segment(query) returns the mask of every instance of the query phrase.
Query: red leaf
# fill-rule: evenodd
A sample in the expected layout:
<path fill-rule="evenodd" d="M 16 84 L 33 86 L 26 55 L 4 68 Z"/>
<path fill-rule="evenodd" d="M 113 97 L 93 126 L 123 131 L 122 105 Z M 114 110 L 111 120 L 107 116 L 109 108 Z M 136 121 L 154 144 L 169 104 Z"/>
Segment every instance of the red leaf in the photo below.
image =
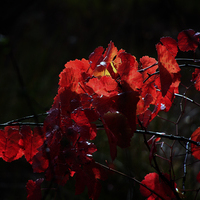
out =
<path fill-rule="evenodd" d="M 87 76 L 86 73 L 90 67 L 89 63 L 87 60 L 83 59 L 81 60 L 79 60 L 71 61 L 65 64 L 65 69 L 61 72 L 59 76 L 60 78 L 59 84 L 61 87 L 65 87 L 70 89 L 72 92 L 75 91 L 78 93 L 82 93 L 84 92 L 82 88 L 81 86 L 80 88 L 81 83 L 85 78 L 89 76 L 89 73 Z"/>
<path fill-rule="evenodd" d="M 160 44 L 157 44 L 156 47 L 158 55 L 158 63 L 160 74 L 160 78 L 161 86 L 162 96 L 165 96 L 170 86 L 171 85 L 174 78 L 174 74 L 179 72 L 180 70 L 179 66 L 175 59 L 172 55 L 167 49 L 166 47 Z"/>
<path fill-rule="evenodd" d="M 174 38 L 168 37 L 162 37 L 160 40 L 160 41 L 167 49 L 173 56 L 173 57 L 177 57 L 176 56 L 178 52 L 177 44 L 176 40 L 172 39 Z"/>
<path fill-rule="evenodd" d="M 115 113 L 119 112 L 118 113 L 122 114 L 123 117 L 120 119 L 124 118 L 123 122 L 124 124 L 126 120 L 127 126 L 125 126 L 130 128 L 130 130 L 129 134 L 126 130 L 126 134 L 128 134 L 127 138 L 123 138 L 122 136 L 122 141 L 118 143 L 121 145 L 125 142 L 127 146 L 127 139 L 128 138 L 133 137 L 132 136 L 136 128 L 136 110 L 137 104 L 139 100 L 138 96 L 138 92 L 135 92 L 124 83 L 122 87 L 122 89 L 124 92 L 110 98 L 106 97 L 99 97 L 95 99 L 94 98 L 93 105 L 94 107 L 100 115 L 102 119 L 107 112 Z M 111 119 L 108 114 L 105 121 L 101 121 L 104 123 L 104 128 L 106 128 L 106 132 L 108 137 L 110 148 L 111 156 L 113 160 L 116 156 L 116 150 L 117 140 L 115 134 L 119 137 L 120 133 L 111 125 L 113 124 Z M 116 121 L 117 121 L 121 118 L 116 117 L 112 118 Z M 106 123 L 106 119 L 109 125 L 107 127 Z M 110 116 L 113 115 L 112 113 Z M 114 131 L 115 133 L 111 132 Z"/>
<path fill-rule="evenodd" d="M 45 156 L 43 153 L 42 148 L 40 148 L 40 151 L 33 157 L 32 162 L 33 171 L 36 173 L 41 173 L 43 172 L 48 168 L 49 164 L 48 158 L 47 160 Z M 48 151 L 48 148 L 45 150 Z"/>
<path fill-rule="evenodd" d="M 95 69 L 97 65 L 99 65 L 102 60 L 103 60 L 103 56 L 102 54 L 104 50 L 104 48 L 100 46 L 101 47 L 99 47 L 94 50 L 95 51 L 91 53 L 89 57 L 89 61 L 91 69 L 93 70 Z"/>
<path fill-rule="evenodd" d="M 36 181 L 29 180 L 26 185 L 26 190 L 28 194 L 27 196 L 27 200 L 41 200 L 42 198 L 41 187 L 41 183 L 42 183 L 44 179 L 40 178 L 41 179 L 37 179 Z"/>
<path fill-rule="evenodd" d="M 200 172 L 199 172 L 196 178 L 199 183 L 200 183 Z"/>
<path fill-rule="evenodd" d="M 123 148 L 130 146 L 130 142 L 133 135 L 133 133 L 131 130 L 129 124 L 128 126 L 128 121 L 124 115 L 118 112 L 113 113 L 107 112 L 109 113 L 104 114 L 102 121 L 104 125 L 105 130 L 107 135 L 110 148 L 110 154 L 113 161 L 116 158 L 117 154 L 117 145 Z"/>
<path fill-rule="evenodd" d="M 84 190 L 86 186 L 88 189 L 88 196 L 93 200 L 97 200 L 100 194 L 101 189 L 101 185 L 99 180 L 105 180 L 107 177 L 107 175 L 103 168 L 97 164 L 93 162 L 84 165 L 82 169 L 81 168 L 77 169 L 76 178 L 76 195 L 81 194 Z"/>
<path fill-rule="evenodd" d="M 0 157 L 2 157 L 6 162 L 10 162 L 19 158 L 23 155 L 20 148 L 19 143 L 21 136 L 19 132 L 19 127 L 17 126 L 7 126 L 3 129 L 5 130 L 0 130 Z"/>
<path fill-rule="evenodd" d="M 116 47 L 115 47 L 113 42 L 111 40 L 109 44 L 108 43 L 108 48 L 106 50 L 104 54 L 104 58 L 103 61 L 108 63 L 112 62 L 113 58 L 116 56 L 118 51 Z"/>
<path fill-rule="evenodd" d="M 198 146 L 192 143 L 191 146 L 191 148 L 192 154 L 195 158 L 200 160 L 200 146 Z M 200 142 L 200 127 L 196 129 L 191 136 L 191 140 L 193 140 L 197 142 Z"/>
<path fill-rule="evenodd" d="M 116 81 L 110 77 L 108 76 L 102 76 L 100 79 L 96 78 L 94 78 L 90 79 L 88 83 L 86 85 L 93 89 L 94 93 L 95 93 L 100 96 L 102 95 L 110 97 L 111 96 L 113 96 L 117 94 L 118 92 L 118 85 Z"/>
<path fill-rule="evenodd" d="M 130 142 L 133 135 L 132 131 L 131 130 L 129 124 L 128 126 L 128 121 L 126 117 L 122 114 L 118 112 L 113 113 L 107 112 L 109 113 L 104 114 L 103 119 L 105 120 L 105 124 L 114 135 L 116 139 L 117 143 L 118 146 L 122 148 L 126 148 L 126 147 L 130 146 Z"/>
<path fill-rule="evenodd" d="M 114 134 L 107 126 L 104 122 L 104 120 L 102 120 L 102 121 L 104 125 L 105 130 L 108 138 L 109 145 L 111 158 L 112 160 L 116 160 L 115 159 L 117 155 L 117 139 Z"/>
<path fill-rule="evenodd" d="M 92 62 L 92 66 L 94 69 L 93 74 L 94 76 L 99 78 L 99 77 L 107 75 L 110 76 L 114 76 L 115 72 L 113 71 L 112 67 L 110 67 L 114 57 L 117 55 L 118 51 L 116 47 L 115 47 L 113 42 L 111 41 L 108 45 L 108 47 L 103 55 L 100 56 L 100 54 L 102 51 L 102 49 L 97 49 L 96 52 L 95 51 L 93 55 L 92 53 L 92 58 L 94 57 L 96 59 L 95 57 L 97 56 L 98 60 L 99 61 L 95 62 L 92 60 L 90 60 L 91 58 L 91 56 L 90 56 L 89 61 Z M 94 65 L 93 66 L 93 61 L 96 64 Z M 109 71 L 108 69 L 109 67 Z"/>
<path fill-rule="evenodd" d="M 34 132 L 33 134 L 33 132 L 29 126 L 22 126 L 20 132 L 22 135 L 22 143 L 24 150 L 24 154 L 27 161 L 31 164 L 32 164 L 32 160 L 33 156 L 39 151 L 37 149 L 42 145 L 44 141 L 42 129 L 39 127 L 35 127 Z"/>
<path fill-rule="evenodd" d="M 144 179 L 141 183 L 145 185 L 149 188 L 154 191 L 162 197 L 163 199 L 167 200 L 171 200 L 176 197 L 175 196 L 169 185 L 167 185 L 164 181 L 160 179 L 159 175 L 156 173 L 150 173 L 146 175 Z M 148 198 L 147 200 L 160 200 L 160 198 L 155 194 L 150 191 L 144 187 L 145 186 L 140 185 L 140 191 L 142 195 Z M 170 178 L 168 174 L 163 174 L 169 181 L 170 179 Z M 174 183 L 174 188 L 176 188 L 176 183 Z"/>
<path fill-rule="evenodd" d="M 146 110 L 145 112 L 139 115 L 139 119 L 143 127 L 147 128 L 148 124 L 149 126 L 151 115 L 151 111 L 150 110 Z"/>
<path fill-rule="evenodd" d="M 137 115 L 139 115 L 143 113 L 149 108 L 150 104 L 154 104 L 156 100 L 157 96 L 157 92 L 156 89 L 155 84 L 153 81 L 152 83 L 146 84 L 144 84 L 141 90 L 140 97 L 140 99 L 137 105 Z"/>
<path fill-rule="evenodd" d="M 192 81 L 194 81 L 196 90 L 200 91 L 200 69 L 199 68 L 195 68 L 195 70 L 192 74 Z"/>
<path fill-rule="evenodd" d="M 85 139 L 91 140 L 95 139 L 97 130 L 96 131 L 96 126 L 95 124 L 91 124 L 91 122 L 94 122 L 98 120 L 98 116 L 96 112 L 93 110 L 87 109 L 83 110 L 81 109 L 77 109 L 73 111 L 71 115 L 71 119 L 75 121 L 77 126 L 74 126 L 74 130 L 75 130 L 81 134 L 79 135 L 83 138 L 81 139 L 87 140 Z"/>
<path fill-rule="evenodd" d="M 140 58 L 140 69 L 144 69 L 157 63 L 157 61 L 155 59 L 148 56 L 142 56 L 144 57 Z M 143 72 L 142 73 L 143 81 L 147 79 L 148 78 L 148 80 L 144 83 L 146 84 L 150 83 L 154 80 L 154 76 L 153 76 L 149 78 L 148 77 L 150 76 L 147 74 L 152 74 L 156 72 L 156 70 L 158 67 L 158 65 L 156 65 L 154 66 L 150 68 L 149 68 Z"/>
<path fill-rule="evenodd" d="M 178 35 L 178 46 L 181 51 L 188 51 L 190 50 L 195 51 L 199 44 L 199 33 L 196 33 L 195 35 L 195 31 L 191 29 L 190 29 L 182 31 Z"/>
<path fill-rule="evenodd" d="M 127 118 L 128 124 L 130 127 L 133 134 L 136 129 L 136 111 L 138 100 L 139 102 L 138 92 L 132 91 L 128 89 L 130 88 L 125 88 L 127 86 L 124 83 L 123 86 L 125 89 L 124 90 L 123 88 L 124 92 L 119 94 L 115 97 L 113 97 L 114 102 L 115 100 L 116 106 L 116 111 L 118 111 L 124 115 Z"/>
<path fill-rule="evenodd" d="M 124 81 L 125 82 L 130 86 L 132 90 L 137 91 L 137 89 L 141 88 L 143 84 L 143 81 L 142 74 L 137 71 L 138 69 L 138 62 L 137 62 L 135 57 L 130 54 L 123 52 L 119 54 L 119 58 L 121 59 L 121 63 L 117 65 L 117 71 L 121 77 L 122 85 Z"/>

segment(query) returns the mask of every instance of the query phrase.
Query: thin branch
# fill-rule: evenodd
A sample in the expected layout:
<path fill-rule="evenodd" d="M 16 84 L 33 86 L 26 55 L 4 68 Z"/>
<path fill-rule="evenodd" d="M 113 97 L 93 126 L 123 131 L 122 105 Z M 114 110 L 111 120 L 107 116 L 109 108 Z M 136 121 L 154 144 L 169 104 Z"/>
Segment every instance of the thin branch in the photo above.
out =
<path fill-rule="evenodd" d="M 138 72 L 143 72 L 148 69 L 154 66 L 158 65 L 158 62 L 157 62 L 152 65 L 142 69 L 138 70 Z"/>
<path fill-rule="evenodd" d="M 188 147 L 189 149 L 189 141 L 188 143 L 187 141 L 186 145 L 185 149 L 186 147 L 186 152 L 184 161 L 183 166 L 183 173 L 184 171 L 182 186 L 183 190 L 185 190 L 185 185 L 187 170 L 187 160 L 189 151 Z"/>
<path fill-rule="evenodd" d="M 30 119 L 37 117 L 44 116 L 48 114 L 49 113 L 42 113 L 40 114 L 35 115 L 37 116 L 33 115 L 27 116 L 20 118 L 16 119 L 6 122 L 6 124 L 11 124 L 17 122 L 19 122 Z"/>
<path fill-rule="evenodd" d="M 152 74 L 149 74 L 148 72 L 148 77 L 142 82 L 144 83 L 152 76 L 160 73 L 159 72 L 158 70 L 157 72 L 156 72 Z"/>
<path fill-rule="evenodd" d="M 176 93 L 174 93 L 174 95 L 185 99 L 191 102 L 192 103 L 193 103 L 198 106 L 200 106 L 200 104 L 194 101 L 194 100 L 187 97 L 183 95 Z"/>
<path fill-rule="evenodd" d="M 200 142 L 197 142 L 190 139 L 192 138 L 187 138 L 183 136 L 168 135 L 162 132 L 145 131 L 143 131 L 145 130 L 136 130 L 135 133 L 139 133 L 144 134 L 154 135 L 158 137 L 166 138 L 172 140 L 176 140 L 188 142 L 194 144 L 198 146 L 200 146 Z"/>
<path fill-rule="evenodd" d="M 200 59 L 196 59 L 186 58 L 176 58 L 176 61 L 189 61 L 196 62 L 194 63 L 200 62 Z"/>
<path fill-rule="evenodd" d="M 200 68 L 200 66 L 191 64 L 184 63 L 186 64 L 182 64 L 178 66 L 181 67 L 189 67 Z"/>
<path fill-rule="evenodd" d="M 156 195 L 163 200 L 165 199 L 162 197 L 157 193 L 153 190 L 148 187 L 147 186 L 136 179 L 135 178 L 121 172 L 107 166 L 97 162 L 94 162 L 99 165 L 105 169 L 106 169 L 113 172 L 125 177 L 132 180 L 137 183 L 141 185 Z"/>
<path fill-rule="evenodd" d="M 43 123 L 28 122 L 17 122 L 15 123 L 8 123 L 0 124 L 0 127 L 11 126 L 20 126 L 24 125 L 37 126 L 43 126 Z"/>

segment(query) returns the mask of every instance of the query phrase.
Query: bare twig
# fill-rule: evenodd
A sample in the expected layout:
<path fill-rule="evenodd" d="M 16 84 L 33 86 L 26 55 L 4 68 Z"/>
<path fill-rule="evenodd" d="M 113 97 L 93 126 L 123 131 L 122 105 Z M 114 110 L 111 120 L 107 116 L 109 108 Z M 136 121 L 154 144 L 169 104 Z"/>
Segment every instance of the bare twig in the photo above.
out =
<path fill-rule="evenodd" d="M 109 167 L 100 163 L 96 162 L 95 163 L 99 165 L 105 169 L 109 170 L 110 171 L 114 172 L 120 175 L 132 180 L 137 183 L 141 185 L 156 195 L 163 200 L 165 199 L 153 190 L 148 187 L 139 181 L 135 178 L 123 173 L 119 171 Z"/>
<path fill-rule="evenodd" d="M 148 69 L 154 66 L 158 65 L 158 62 L 157 62 L 152 65 L 142 69 L 138 70 L 138 72 L 143 72 Z"/>
<path fill-rule="evenodd" d="M 145 130 L 136 130 L 135 133 L 139 133 L 144 134 L 154 135 L 158 137 L 165 138 L 172 140 L 175 140 L 188 142 L 194 144 L 198 146 L 200 146 L 200 142 L 197 142 L 190 139 L 192 138 L 187 138 L 183 136 L 168 135 L 162 132 L 145 131 L 143 131 Z"/>
<path fill-rule="evenodd" d="M 184 161 L 183 166 L 183 173 L 184 171 L 182 186 L 183 190 L 185 190 L 185 185 L 187 170 L 187 159 L 189 151 L 189 142 L 187 142 L 186 145 L 186 152 Z"/>
<path fill-rule="evenodd" d="M 195 101 L 194 100 L 187 97 L 183 95 L 176 93 L 174 93 L 175 96 L 183 98 L 191 102 L 192 103 L 193 103 L 198 106 L 200 106 L 200 104 Z"/>

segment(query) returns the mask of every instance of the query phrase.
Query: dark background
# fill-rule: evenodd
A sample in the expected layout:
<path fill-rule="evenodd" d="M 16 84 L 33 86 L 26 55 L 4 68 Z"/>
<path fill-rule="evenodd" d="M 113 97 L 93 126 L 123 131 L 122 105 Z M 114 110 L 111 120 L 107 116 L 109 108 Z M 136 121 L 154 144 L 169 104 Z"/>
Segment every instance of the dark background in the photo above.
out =
<path fill-rule="evenodd" d="M 162 36 L 170 36 L 176 39 L 179 32 L 190 28 L 200 32 L 200 0 L 195 0 L 191 1 L 185 0 L 121 0 L 117 1 L 101 0 L 56 0 L 44 1 L 40 0 L 30 1 L 21 0 L 17 1 L 9 0 L 5 0 L 0 2 L 0 96 L 0 123 L 36 113 L 43 113 L 49 109 L 53 103 L 53 99 L 56 94 L 59 78 L 58 76 L 64 67 L 64 64 L 70 60 L 87 58 L 94 49 L 99 46 L 106 48 L 111 39 L 119 49 L 123 48 L 127 52 L 136 56 L 137 60 L 144 55 L 148 55 L 156 58 L 156 54 L 155 45 Z M 25 185 L 28 179 L 40 177 L 36 174 L 32 174 L 31 166 L 22 159 L 9 163 L 5 163 L 1 158 L 0 163 L 0 199 L 19 199 L 25 199 L 26 195 L 25 189 Z M 100 199 L 142 199 L 138 189 L 138 185 L 120 176 L 111 174 L 109 180 L 103 185 L 102 194 Z M 142 148 L 138 147 L 127 150 L 119 151 L 119 158 L 115 162 L 116 166 L 128 174 L 134 176 L 141 180 L 149 170 L 148 165 L 148 161 L 141 161 L 141 157 L 148 157 Z M 64 187 L 59 189 L 62 199 L 87 199 L 87 193 L 77 197 L 74 196 L 74 185 L 73 180 Z M 108 146 L 104 144 L 106 139 L 100 137 L 103 142 L 97 142 L 104 156 L 98 155 L 97 160 L 103 161 L 109 152 Z M 142 138 L 136 135 L 132 145 L 137 145 Z"/>

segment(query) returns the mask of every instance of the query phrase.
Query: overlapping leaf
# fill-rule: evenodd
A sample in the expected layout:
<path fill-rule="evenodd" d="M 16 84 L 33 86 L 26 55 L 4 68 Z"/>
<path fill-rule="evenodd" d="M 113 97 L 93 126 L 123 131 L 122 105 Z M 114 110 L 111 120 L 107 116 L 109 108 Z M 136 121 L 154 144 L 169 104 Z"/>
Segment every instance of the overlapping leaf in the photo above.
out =
<path fill-rule="evenodd" d="M 191 148 L 192 154 L 195 158 L 200 160 L 200 147 L 194 144 L 191 144 Z M 200 127 L 196 129 L 191 136 L 191 140 L 193 140 L 197 142 L 200 142 Z"/>
<path fill-rule="evenodd" d="M 177 57 L 176 56 L 178 52 L 178 49 L 176 40 L 172 39 L 174 38 L 168 37 L 162 37 L 160 40 L 160 41 L 167 49 L 172 55 L 173 57 Z"/>
<path fill-rule="evenodd" d="M 162 179 L 160 179 L 159 175 L 156 173 L 150 173 L 146 175 L 144 179 L 141 183 L 145 185 L 152 190 L 158 194 L 159 195 L 157 195 L 153 193 L 149 190 L 143 186 L 141 184 L 140 186 L 140 190 L 141 194 L 147 198 L 149 200 L 158 200 L 162 199 L 157 196 L 160 195 L 163 199 L 168 200 L 176 199 L 175 198 L 175 196 L 172 190 L 169 185 L 165 183 Z M 163 174 L 164 177 L 168 180 L 170 180 L 170 178 L 168 174 Z M 174 191 L 176 187 L 176 183 L 174 183 Z"/>
<path fill-rule="evenodd" d="M 192 80 L 195 84 L 195 86 L 196 90 L 200 91 L 200 69 L 199 68 L 195 68 L 195 70 L 192 74 Z"/>
<path fill-rule="evenodd" d="M 46 179 L 50 181 L 54 180 L 58 184 L 65 185 L 69 178 L 75 175 L 76 179 L 76 194 L 82 193 L 86 186 L 88 189 L 88 194 L 90 198 L 96 200 L 100 193 L 101 186 L 99 180 L 105 180 L 105 173 L 99 165 L 95 163 L 92 156 L 98 150 L 92 142 L 95 138 L 97 134 L 96 121 L 101 122 L 107 135 L 110 148 L 110 153 L 113 161 L 117 155 L 117 146 L 124 148 L 129 146 L 138 121 L 141 126 L 146 128 L 152 119 L 161 111 L 169 111 L 174 99 L 174 93 L 178 93 L 178 89 L 180 82 L 180 69 L 178 64 L 175 59 L 178 51 L 177 44 L 181 51 L 195 50 L 199 44 L 199 33 L 195 33 L 192 29 L 181 32 L 178 36 L 178 43 L 173 39 L 169 37 L 161 38 L 160 42 L 156 46 L 158 57 L 158 62 L 153 58 L 147 56 L 143 56 L 138 63 L 135 57 L 127 53 L 123 50 L 118 50 L 111 41 L 104 53 L 104 47 L 97 47 L 88 59 L 76 60 L 66 63 L 65 68 L 60 74 L 58 93 L 54 99 L 54 102 L 44 122 L 44 128 L 36 128 L 32 131 L 30 127 L 24 126 L 20 129 L 16 126 L 5 127 L 5 129 L 0 131 L 0 155 L 5 161 L 10 162 L 21 157 L 24 154 L 28 162 L 32 165 L 34 172 L 45 172 Z M 141 193 L 148 199 L 159 199 L 158 195 L 167 200 L 175 198 L 172 188 L 176 188 L 176 184 L 170 179 L 169 175 L 163 173 L 163 177 L 172 184 L 171 188 L 155 173 L 151 173 L 141 182 L 159 195 L 154 194 L 144 187 L 140 186 Z M 41 199 L 41 193 L 40 186 L 43 180 L 29 181 L 27 184 L 28 199 Z M 196 68 L 193 74 L 193 79 L 196 89 L 200 91 L 199 70 Z M 156 140 L 152 140 L 149 159 L 150 163 L 156 150 Z M 193 144 L 191 150 L 194 157 L 200 160 L 199 153 L 199 147 Z M 192 135 L 191 139 L 200 143 L 199 128 Z M 150 105 L 155 107 L 150 112 Z"/>
<path fill-rule="evenodd" d="M 41 179 L 37 179 L 36 181 L 29 180 L 26 185 L 26 190 L 28 194 L 27 196 L 27 200 L 40 200 L 42 199 L 41 186 L 41 185 L 44 180 L 45 179 L 39 178 Z"/>
<path fill-rule="evenodd" d="M 156 47 L 158 55 L 158 63 L 160 74 L 160 78 L 161 86 L 162 96 L 165 96 L 172 83 L 172 82 L 176 81 L 174 79 L 174 74 L 177 74 L 180 70 L 179 66 L 174 57 L 167 49 L 167 47 L 161 44 L 157 44 Z"/>

